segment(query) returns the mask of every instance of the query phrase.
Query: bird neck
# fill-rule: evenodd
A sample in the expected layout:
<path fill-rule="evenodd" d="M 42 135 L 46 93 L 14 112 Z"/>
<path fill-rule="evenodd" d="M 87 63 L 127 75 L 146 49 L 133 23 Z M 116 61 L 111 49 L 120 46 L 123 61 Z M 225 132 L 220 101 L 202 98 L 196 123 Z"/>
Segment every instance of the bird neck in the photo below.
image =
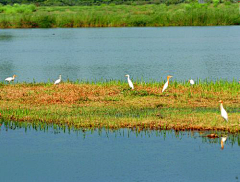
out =
<path fill-rule="evenodd" d="M 223 109 L 223 103 L 220 103 L 220 109 Z"/>

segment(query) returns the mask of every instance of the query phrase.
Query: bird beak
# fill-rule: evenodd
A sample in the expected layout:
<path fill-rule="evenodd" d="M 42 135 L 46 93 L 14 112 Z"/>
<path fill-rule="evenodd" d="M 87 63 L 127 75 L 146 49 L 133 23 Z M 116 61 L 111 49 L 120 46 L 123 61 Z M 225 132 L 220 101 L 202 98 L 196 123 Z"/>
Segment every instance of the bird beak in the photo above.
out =
<path fill-rule="evenodd" d="M 127 77 L 127 75 L 124 76 Z"/>

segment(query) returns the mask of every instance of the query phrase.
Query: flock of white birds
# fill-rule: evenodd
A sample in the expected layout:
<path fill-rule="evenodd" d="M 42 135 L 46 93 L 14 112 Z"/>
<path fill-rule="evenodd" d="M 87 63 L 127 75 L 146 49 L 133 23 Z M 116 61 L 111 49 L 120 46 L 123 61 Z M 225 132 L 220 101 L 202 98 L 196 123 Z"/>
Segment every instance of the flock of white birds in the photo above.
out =
<path fill-rule="evenodd" d="M 223 107 L 223 102 L 222 100 L 218 101 L 220 102 L 220 107 L 221 115 L 226 122 L 228 122 L 228 115 L 226 111 Z M 169 75 L 168 77 L 167 75 L 167 81 L 164 85 L 162 91 L 162 93 L 167 89 L 169 85 L 169 80 L 174 76 Z M 124 76 L 128 77 L 127 78 L 128 83 L 130 88 L 133 89 L 134 89 L 134 86 L 131 80 L 129 75 L 128 74 Z M 9 77 L 4 80 L 8 82 L 14 81 L 14 79 L 18 76 L 14 75 L 11 77 Z M 225 140 L 226 142 L 227 137 L 222 137 L 221 140 L 221 144 L 223 150 L 224 144 Z M 59 75 L 59 79 L 57 79 L 54 83 L 54 85 L 60 84 L 62 77 L 61 79 L 61 75 Z M 195 83 L 194 80 L 190 79 L 188 82 L 192 85 L 196 84 Z"/>
<path fill-rule="evenodd" d="M 222 100 L 218 101 L 220 102 L 220 107 L 221 115 L 224 119 L 224 120 L 228 122 L 228 115 L 226 111 L 223 107 L 223 102 Z M 167 81 L 164 85 L 162 90 L 162 94 L 168 87 L 170 78 L 174 77 L 170 75 L 168 76 L 167 77 Z M 131 80 L 129 75 L 128 74 L 124 76 L 128 77 L 127 78 L 128 83 L 130 88 L 133 89 L 134 89 L 134 86 Z M 4 80 L 10 83 L 12 81 L 14 81 L 17 76 L 15 75 L 11 76 L 13 77 L 9 77 Z M 57 79 L 54 83 L 54 85 L 60 84 L 61 80 L 62 80 L 61 75 L 59 75 L 59 79 Z M 194 80 L 190 79 L 188 82 L 192 85 L 194 85 L 195 84 Z"/>
<path fill-rule="evenodd" d="M 220 107 L 221 115 L 224 119 L 224 120 L 228 122 L 228 115 L 226 111 L 223 107 L 223 102 L 222 100 L 218 101 L 220 102 Z M 168 87 L 170 78 L 174 77 L 170 75 L 168 76 L 167 77 L 167 81 L 164 85 L 162 90 L 162 94 Z M 134 89 L 134 87 L 129 75 L 124 75 L 127 77 L 128 83 L 130 87 L 130 88 Z M 195 83 L 193 79 L 190 79 L 188 82 L 192 85 L 196 84 Z"/>
<path fill-rule="evenodd" d="M 221 115 L 226 122 L 228 122 L 228 115 L 226 111 L 223 107 L 223 102 L 222 100 L 218 101 L 220 102 L 220 107 Z M 167 81 L 164 85 L 162 90 L 162 94 L 168 87 L 169 83 L 169 79 L 173 77 L 174 76 L 169 75 L 168 77 L 167 75 Z M 129 75 L 125 75 L 127 78 L 128 83 L 130 88 L 134 89 L 134 87 Z M 221 137 L 221 149 L 224 149 L 224 144 L 227 139 L 227 136 L 223 137 Z M 188 82 L 192 85 L 196 84 L 195 83 L 193 79 L 190 79 Z"/>

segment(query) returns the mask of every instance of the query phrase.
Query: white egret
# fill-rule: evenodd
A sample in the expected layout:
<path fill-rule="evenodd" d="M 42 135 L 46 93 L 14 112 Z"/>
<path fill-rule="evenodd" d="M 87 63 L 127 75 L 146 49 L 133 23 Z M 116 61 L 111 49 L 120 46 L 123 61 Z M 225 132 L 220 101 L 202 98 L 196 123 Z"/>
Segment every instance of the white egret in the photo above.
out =
<path fill-rule="evenodd" d="M 57 79 L 54 83 L 55 85 L 60 83 L 61 81 L 61 75 L 59 75 L 59 79 Z"/>
<path fill-rule="evenodd" d="M 14 80 L 16 76 L 17 75 L 13 75 L 13 77 L 9 77 L 4 80 L 7 81 L 10 83 L 11 81 L 15 81 Z"/>
<path fill-rule="evenodd" d="M 132 81 L 130 80 L 130 76 L 129 75 L 125 75 L 127 78 L 129 86 L 133 89 L 134 89 L 134 87 Z"/>
<path fill-rule="evenodd" d="M 226 137 L 221 137 L 221 148 L 223 151 L 224 147 L 224 144 L 227 139 L 227 135 Z"/>
<path fill-rule="evenodd" d="M 167 82 L 165 83 L 163 88 L 162 91 L 163 92 L 166 90 L 169 84 L 169 79 L 173 77 L 174 76 L 167 76 Z"/>
<path fill-rule="evenodd" d="M 193 79 L 190 79 L 188 82 L 192 85 L 196 84 L 195 83 Z"/>
<path fill-rule="evenodd" d="M 223 101 L 222 100 L 218 101 L 220 102 L 220 107 L 221 115 L 224 119 L 224 120 L 228 122 L 228 115 L 226 111 L 223 107 Z"/>

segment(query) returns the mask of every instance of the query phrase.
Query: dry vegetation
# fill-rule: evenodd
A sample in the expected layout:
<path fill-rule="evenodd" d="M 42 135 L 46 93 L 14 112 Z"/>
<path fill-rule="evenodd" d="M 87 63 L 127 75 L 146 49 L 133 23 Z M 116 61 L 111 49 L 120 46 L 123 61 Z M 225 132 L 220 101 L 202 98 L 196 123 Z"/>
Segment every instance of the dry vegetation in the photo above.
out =
<path fill-rule="evenodd" d="M 187 129 L 206 130 L 226 130 L 235 132 L 240 130 L 240 123 L 239 110 L 240 106 L 239 91 L 239 84 L 236 82 L 199 83 L 193 87 L 185 83 L 172 82 L 166 92 L 162 94 L 161 89 L 164 83 L 144 84 L 135 84 L 135 90 L 129 90 L 127 83 L 113 83 L 90 84 L 84 83 L 79 84 L 65 83 L 56 86 L 48 84 L 32 84 L 0 85 L 0 110 L 2 121 L 7 120 L 38 122 L 55 123 L 63 126 L 88 127 L 125 128 L 134 128 L 140 130 L 145 128 L 152 129 L 168 129 L 183 130 Z M 229 122 L 227 123 L 221 118 L 218 100 L 224 100 L 224 106 L 229 115 Z"/>

